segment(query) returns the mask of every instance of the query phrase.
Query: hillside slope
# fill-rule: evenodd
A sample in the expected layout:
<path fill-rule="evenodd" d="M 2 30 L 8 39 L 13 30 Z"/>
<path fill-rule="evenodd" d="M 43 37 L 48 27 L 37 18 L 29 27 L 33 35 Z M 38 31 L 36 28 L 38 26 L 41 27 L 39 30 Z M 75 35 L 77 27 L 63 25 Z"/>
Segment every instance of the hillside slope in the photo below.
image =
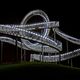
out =
<path fill-rule="evenodd" d="M 0 66 L 0 77 L 5 78 L 5 77 L 8 78 L 12 79 L 9 77 L 15 78 L 13 79 L 18 78 L 19 78 L 23 80 L 26 78 L 26 79 L 29 78 L 29 79 L 32 78 L 37 78 L 38 76 L 39 80 L 41 77 L 41 80 L 43 76 L 44 78 L 48 77 L 54 79 L 54 78 L 59 79 L 70 79 L 70 77 L 79 78 L 80 74 L 80 69 L 78 68 L 77 68 L 66 66 L 59 64 L 49 63 L 45 63 L 31 62 L 25 62 L 27 63 L 15 64 L 9 64 L 5 65 L 7 64 L 1 65 Z"/>

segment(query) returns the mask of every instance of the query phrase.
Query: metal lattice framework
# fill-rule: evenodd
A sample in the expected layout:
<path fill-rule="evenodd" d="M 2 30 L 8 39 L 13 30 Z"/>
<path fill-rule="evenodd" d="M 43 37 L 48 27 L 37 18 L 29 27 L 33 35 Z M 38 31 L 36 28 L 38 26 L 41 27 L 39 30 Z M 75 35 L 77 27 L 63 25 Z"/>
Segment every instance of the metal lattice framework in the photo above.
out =
<path fill-rule="evenodd" d="M 37 54 L 31 54 L 31 61 L 32 59 L 40 61 L 41 60 L 45 62 L 56 62 L 66 60 L 80 55 L 80 49 L 79 49 L 69 52 L 61 54 L 60 53 L 62 50 L 62 44 L 59 40 L 55 39 L 55 33 L 67 41 L 68 41 L 74 44 L 80 45 L 80 39 L 75 38 L 70 36 L 66 34 L 61 31 L 60 32 L 59 25 L 59 21 L 50 21 L 47 15 L 44 11 L 40 10 L 36 10 L 29 12 L 24 18 L 21 23 L 20 25 L 6 25 L 0 24 L 0 33 L 1 33 L 14 36 L 16 37 L 20 37 L 21 39 L 21 41 L 17 41 L 17 46 L 26 50 L 38 51 L 37 52 L 39 53 Z M 38 16 L 42 17 L 42 18 L 44 22 L 39 23 L 29 24 L 26 22 L 32 17 L 34 16 Z M 11 44 L 16 45 L 16 40 L 9 37 L 7 37 L 1 36 L 0 39 L 2 42 L 6 42 Z M 50 38 L 49 36 L 50 30 L 52 28 L 54 36 L 54 38 Z M 32 31 L 37 29 L 38 29 L 42 30 L 43 28 L 43 32 L 40 34 L 36 32 L 34 32 Z M 28 40 L 32 40 L 37 42 L 35 43 L 33 43 Z M 45 55 L 42 53 L 46 53 L 51 54 L 53 55 Z"/>

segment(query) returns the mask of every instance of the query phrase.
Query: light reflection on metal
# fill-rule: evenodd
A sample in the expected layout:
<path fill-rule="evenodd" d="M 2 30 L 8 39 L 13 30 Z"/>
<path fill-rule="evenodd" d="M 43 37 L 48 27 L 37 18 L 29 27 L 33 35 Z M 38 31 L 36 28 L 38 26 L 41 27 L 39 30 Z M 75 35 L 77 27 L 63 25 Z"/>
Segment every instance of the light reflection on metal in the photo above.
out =
<path fill-rule="evenodd" d="M 59 62 L 61 59 L 61 61 L 69 59 L 80 55 L 80 49 L 75 50 L 70 52 L 68 52 L 68 46 L 67 49 L 67 53 L 60 54 L 60 51 L 62 51 L 62 43 L 58 40 L 56 38 L 56 34 L 60 36 L 60 37 L 65 39 L 66 40 L 75 44 L 80 45 L 80 39 L 75 38 L 63 33 L 63 32 L 59 30 L 59 21 L 50 21 L 47 15 L 44 11 L 40 10 L 36 10 L 32 11 L 25 16 L 20 25 L 6 25 L 0 24 L 0 33 L 1 33 L 14 36 L 16 37 L 20 37 L 21 39 L 21 41 L 17 41 L 17 46 L 21 48 L 21 63 L 23 58 L 22 49 L 27 50 L 37 51 L 39 53 L 37 54 L 31 54 L 31 60 L 29 61 L 35 60 L 47 62 Z M 38 16 L 42 17 L 44 22 L 39 23 L 29 24 L 26 22 L 32 17 L 34 16 Z M 1 36 L 0 38 L 1 42 L 6 42 L 11 44 L 16 45 L 16 40 L 12 39 L 13 38 Z M 53 30 L 54 38 L 50 38 L 49 35 L 50 29 L 52 28 Z M 41 33 L 33 32 L 33 30 L 36 30 L 34 29 L 45 30 Z M 35 43 L 33 43 L 28 40 L 32 40 L 37 42 Z M 44 53 L 47 53 L 51 55 L 44 55 Z M 24 50 L 24 54 L 26 55 L 26 53 Z M 26 58 L 24 55 L 24 59 L 26 60 Z M 2 52 L 1 53 L 2 55 Z M 40 54 L 41 53 L 43 54 Z"/>

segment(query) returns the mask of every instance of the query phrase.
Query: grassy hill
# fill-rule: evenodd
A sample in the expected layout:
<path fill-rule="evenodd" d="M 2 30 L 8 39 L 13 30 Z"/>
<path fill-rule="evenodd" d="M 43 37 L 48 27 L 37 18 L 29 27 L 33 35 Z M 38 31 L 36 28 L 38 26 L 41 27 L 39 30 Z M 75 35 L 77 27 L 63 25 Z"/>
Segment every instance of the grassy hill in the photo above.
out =
<path fill-rule="evenodd" d="M 22 79 L 23 80 L 25 78 L 30 78 L 28 79 L 33 78 L 39 77 L 37 78 L 41 79 L 39 78 L 43 79 L 41 78 L 44 77 L 46 78 L 47 77 L 55 79 L 54 78 L 58 79 L 56 78 L 63 79 L 68 79 L 69 78 L 70 80 L 70 77 L 79 78 L 80 76 L 80 69 L 78 68 L 71 67 L 62 65 L 60 64 L 48 63 L 34 62 L 23 62 L 25 63 L 11 64 L 6 64 L 0 65 L 0 77 L 5 78 L 5 77 L 8 78 L 12 77 L 13 78 L 17 78 L 15 77 Z"/>

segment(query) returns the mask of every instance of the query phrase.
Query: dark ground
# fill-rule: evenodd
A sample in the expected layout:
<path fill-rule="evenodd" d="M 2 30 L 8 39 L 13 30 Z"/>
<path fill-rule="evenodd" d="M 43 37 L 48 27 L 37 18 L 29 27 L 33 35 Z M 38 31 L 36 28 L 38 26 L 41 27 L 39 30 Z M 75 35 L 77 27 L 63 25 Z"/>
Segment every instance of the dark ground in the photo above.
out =
<path fill-rule="evenodd" d="M 46 78 L 53 79 L 61 79 L 65 80 L 69 79 L 74 78 L 73 80 L 79 78 L 80 74 L 80 69 L 78 68 L 77 68 L 66 66 L 61 65 L 52 63 L 40 63 L 32 62 L 34 63 L 25 62 L 27 63 L 17 64 L 4 65 L 0 65 L 0 77 L 2 77 L 4 79 L 6 76 L 6 79 L 22 79 L 20 80 L 29 79 L 41 79 L 45 78 L 46 80 Z"/>

